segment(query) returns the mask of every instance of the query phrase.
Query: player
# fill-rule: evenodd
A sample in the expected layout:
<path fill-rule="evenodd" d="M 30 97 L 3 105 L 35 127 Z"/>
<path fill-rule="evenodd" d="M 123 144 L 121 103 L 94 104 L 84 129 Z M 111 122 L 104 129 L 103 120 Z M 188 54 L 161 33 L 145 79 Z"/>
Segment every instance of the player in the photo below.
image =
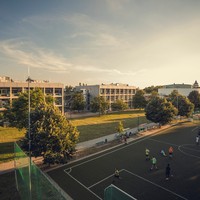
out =
<path fill-rule="evenodd" d="M 119 170 L 117 169 L 115 169 L 114 177 L 119 179 L 120 178 L 119 174 Z"/>
<path fill-rule="evenodd" d="M 167 156 L 164 150 L 162 148 L 161 152 L 160 152 L 162 156 L 166 157 Z"/>
<path fill-rule="evenodd" d="M 172 158 L 173 156 L 173 147 L 171 145 L 169 148 L 169 157 Z"/>
<path fill-rule="evenodd" d="M 171 171 L 170 164 L 168 164 L 166 168 L 165 175 L 166 173 L 166 180 L 169 180 L 170 175 Z"/>
<path fill-rule="evenodd" d="M 149 157 L 150 150 L 146 148 L 145 150 L 146 160 L 150 160 L 150 155 Z"/>
<path fill-rule="evenodd" d="M 152 166 L 150 170 L 151 170 L 155 169 L 153 168 L 158 169 L 157 166 L 157 161 L 155 157 L 153 157 L 151 161 L 152 161 Z"/>
<path fill-rule="evenodd" d="M 199 136 L 197 134 L 196 139 L 196 145 L 199 145 Z"/>

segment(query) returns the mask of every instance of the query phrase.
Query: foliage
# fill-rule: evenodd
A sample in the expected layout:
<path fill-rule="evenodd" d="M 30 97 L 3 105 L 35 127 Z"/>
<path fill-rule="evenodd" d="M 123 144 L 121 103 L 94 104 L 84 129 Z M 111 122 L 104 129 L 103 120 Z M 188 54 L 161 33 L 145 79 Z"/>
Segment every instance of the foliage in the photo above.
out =
<path fill-rule="evenodd" d="M 109 108 L 109 102 L 107 101 L 102 97 L 98 96 L 99 97 L 94 97 L 91 102 L 91 111 L 94 112 L 99 112 L 99 114 L 105 114 L 106 112 Z"/>
<path fill-rule="evenodd" d="M 156 98 L 151 99 L 149 103 L 147 105 L 145 110 L 147 119 L 156 123 L 158 123 L 162 125 L 166 124 L 173 120 L 173 118 L 177 113 L 177 109 L 173 106 L 171 102 L 169 102 L 165 99 L 158 97 L 154 97 Z"/>
<path fill-rule="evenodd" d="M 121 100 L 118 99 L 118 100 L 111 105 L 113 111 L 122 111 L 128 108 L 127 104 Z"/>
<path fill-rule="evenodd" d="M 145 93 L 150 94 L 153 92 L 157 92 L 158 94 L 158 89 L 162 87 L 163 86 L 148 86 L 150 87 L 146 87 L 143 89 Z"/>
<path fill-rule="evenodd" d="M 121 120 L 118 124 L 117 131 L 118 133 L 122 133 L 124 130 L 124 126 Z"/>
<path fill-rule="evenodd" d="M 84 97 L 82 92 L 76 92 L 72 95 L 72 99 L 71 108 L 72 110 L 76 110 L 81 111 L 79 110 L 84 110 L 86 102 L 85 104 L 85 102 Z"/>
<path fill-rule="evenodd" d="M 189 98 L 190 102 L 194 104 L 194 106 L 195 110 L 196 110 L 200 109 L 200 95 L 198 91 L 194 91 L 190 92 L 190 94 L 188 96 L 188 100 Z"/>
<path fill-rule="evenodd" d="M 137 90 L 137 91 L 134 97 L 133 98 L 133 107 L 135 108 L 139 108 L 140 109 L 145 108 L 145 107 L 147 103 L 147 101 L 145 99 L 144 95 L 144 91 L 142 90 Z"/>
<path fill-rule="evenodd" d="M 186 97 L 182 95 L 179 94 L 178 91 L 175 90 L 169 95 L 168 100 L 172 102 L 172 103 L 178 110 L 178 115 L 183 116 L 189 117 L 192 113 L 194 109 L 194 104 L 190 102 L 190 100 Z"/>
<path fill-rule="evenodd" d="M 31 124 L 30 128 L 31 140 L 31 152 L 33 157 L 43 156 L 45 163 L 49 162 L 49 164 L 56 163 L 66 163 L 67 159 L 75 150 L 75 145 L 78 141 L 79 133 L 75 127 L 68 121 L 66 119 L 61 113 L 59 109 L 51 105 L 44 104 L 38 106 L 35 110 L 31 112 Z M 27 130 L 25 137 L 22 141 L 22 145 L 25 150 L 28 151 L 29 139 L 29 131 Z"/>
<path fill-rule="evenodd" d="M 13 101 L 11 107 L 8 107 L 4 114 L 5 118 L 5 119 L 9 121 L 11 126 L 14 127 L 16 127 L 21 130 L 21 129 L 29 127 L 28 126 L 28 109 L 29 111 L 28 104 L 28 91 L 25 92 L 21 93 L 20 92 L 19 98 Z M 47 96 L 45 97 L 43 92 L 39 89 L 34 89 L 36 90 L 30 90 L 30 110 L 33 111 L 38 105 L 46 103 L 49 104 L 53 104 L 53 99 L 51 96 Z"/>

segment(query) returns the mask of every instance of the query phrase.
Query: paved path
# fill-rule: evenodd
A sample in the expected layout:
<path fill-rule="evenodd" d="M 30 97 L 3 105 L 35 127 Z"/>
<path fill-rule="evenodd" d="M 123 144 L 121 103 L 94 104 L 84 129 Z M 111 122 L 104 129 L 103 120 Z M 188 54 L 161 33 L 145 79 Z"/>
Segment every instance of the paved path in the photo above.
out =
<path fill-rule="evenodd" d="M 77 144 L 76 148 L 77 150 L 81 150 L 83 149 L 92 147 L 97 145 L 97 143 L 105 142 L 106 139 L 107 141 L 107 142 L 115 140 L 118 134 L 117 133 L 113 133 L 115 134 L 112 134 L 95 139 L 83 142 Z M 140 137 L 144 137 L 145 135 L 152 134 L 159 131 L 167 128 L 171 126 L 169 125 L 164 126 L 160 129 L 157 129 L 147 130 L 157 125 L 154 123 L 149 123 L 151 124 L 146 124 L 142 125 L 142 128 L 149 131 L 143 131 Z M 9 161 L 11 162 L 7 162 L 0 164 L 0 174 L 6 173 L 11 171 L 14 170 L 14 161 Z M 128 133 L 134 134 L 137 133 L 138 129 L 139 128 L 132 128 L 134 129 L 129 129 L 125 131 Z M 134 140 L 136 138 L 130 137 L 130 141 Z M 141 129 L 141 126 L 140 127 Z"/>

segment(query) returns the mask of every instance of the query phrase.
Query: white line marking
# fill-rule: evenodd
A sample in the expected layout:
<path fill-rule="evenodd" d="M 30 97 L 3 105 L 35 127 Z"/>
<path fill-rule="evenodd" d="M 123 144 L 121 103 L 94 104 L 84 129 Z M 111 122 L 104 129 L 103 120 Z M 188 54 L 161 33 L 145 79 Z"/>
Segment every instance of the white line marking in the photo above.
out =
<path fill-rule="evenodd" d="M 192 132 L 196 130 L 197 128 L 198 130 L 198 126 L 196 127 L 193 129 L 192 128 Z"/>
<path fill-rule="evenodd" d="M 178 147 L 179 145 L 171 143 L 158 140 L 150 138 L 149 140 L 150 140 L 161 143 L 170 145 Z"/>
<path fill-rule="evenodd" d="M 104 200 L 97 195 L 97 194 L 92 191 L 87 187 L 79 181 L 73 177 L 73 176 L 68 173 L 67 173 L 70 177 L 78 183 L 87 190 L 99 199 L 102 200 Z"/>
<path fill-rule="evenodd" d="M 181 198 L 181 199 L 188 200 L 188 199 L 172 191 L 157 184 L 150 181 L 149 180 L 142 177 L 129 171 L 125 169 L 123 170 L 126 171 L 128 173 L 132 174 L 132 175 L 137 177 L 147 182 L 153 184 L 151 185 L 155 185 L 155 186 L 160 188 L 172 194 Z"/>
<path fill-rule="evenodd" d="M 180 145 L 178 148 L 179 151 L 184 154 L 188 156 L 200 159 L 200 157 L 198 156 L 193 155 L 185 152 L 181 150 L 181 148 L 182 146 L 184 149 L 184 145 Z"/>
<path fill-rule="evenodd" d="M 111 175 L 103 179 L 88 187 L 89 188 L 91 188 L 106 180 L 107 179 L 111 178 L 109 177 L 114 177 L 114 174 Z M 123 169 L 121 170 L 118 171 L 121 172 L 125 170 Z"/>
<path fill-rule="evenodd" d="M 152 137 L 158 134 L 160 134 L 160 132 L 156 133 L 155 133 L 149 136 L 144 136 L 141 140 L 140 138 L 137 140 L 128 144 L 129 145 L 124 145 L 123 147 L 115 149 L 115 150 L 109 152 L 99 156 L 92 159 L 90 159 L 88 160 L 73 166 L 70 168 L 74 168 L 82 165 L 95 160 L 108 155 L 121 150 L 129 147 L 130 146 L 131 146 L 145 140 L 147 140 L 147 139 Z M 64 169 L 64 171 L 69 169 L 67 168 L 68 169 Z M 165 131 L 164 129 L 163 131 Z M 70 163 L 69 164 L 70 166 Z"/>

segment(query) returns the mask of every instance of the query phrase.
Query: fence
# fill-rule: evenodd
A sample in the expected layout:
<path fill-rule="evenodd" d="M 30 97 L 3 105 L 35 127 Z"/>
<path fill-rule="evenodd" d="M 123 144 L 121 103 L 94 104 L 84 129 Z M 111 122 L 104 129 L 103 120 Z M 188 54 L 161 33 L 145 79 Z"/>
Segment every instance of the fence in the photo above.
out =
<path fill-rule="evenodd" d="M 71 199 L 53 180 L 44 173 L 32 162 L 31 163 L 29 158 L 15 142 L 14 146 L 15 158 L 15 175 L 17 188 L 19 192 L 20 196 L 22 200 L 36 200 L 41 199 L 46 200 L 44 199 L 53 200 L 60 200 Z"/>

